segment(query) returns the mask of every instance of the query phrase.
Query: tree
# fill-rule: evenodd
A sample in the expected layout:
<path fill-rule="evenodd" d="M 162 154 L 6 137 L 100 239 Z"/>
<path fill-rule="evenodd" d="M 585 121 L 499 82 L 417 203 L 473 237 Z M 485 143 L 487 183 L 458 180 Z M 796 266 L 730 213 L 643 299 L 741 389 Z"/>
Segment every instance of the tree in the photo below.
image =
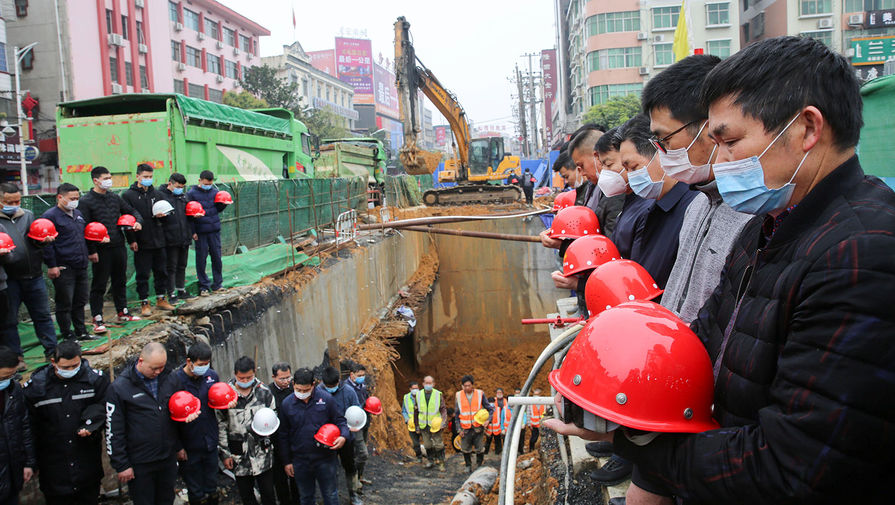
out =
<path fill-rule="evenodd" d="M 277 70 L 267 65 L 246 68 L 241 83 L 244 90 L 265 101 L 271 107 L 280 107 L 288 109 L 295 109 L 299 104 L 296 83 L 289 83 L 276 75 Z"/>
<path fill-rule="evenodd" d="M 246 109 L 264 108 L 268 107 L 268 103 L 264 100 L 256 97 L 247 91 L 244 90 L 238 93 L 231 91 L 227 91 L 223 96 L 223 104 L 231 106 Z"/>
<path fill-rule="evenodd" d="M 588 110 L 583 117 L 583 120 L 586 124 L 591 122 L 603 125 L 609 128 L 613 128 L 621 125 L 632 117 L 640 113 L 641 107 L 640 99 L 639 95 L 632 94 L 622 96 L 618 96 L 611 98 L 602 104 L 595 105 Z"/>
<path fill-rule="evenodd" d="M 348 130 L 341 125 L 340 121 L 334 112 L 326 108 L 309 108 L 303 109 L 297 108 L 294 112 L 297 119 L 301 120 L 308 128 L 310 133 L 316 135 L 320 138 L 344 138 L 349 136 Z"/>

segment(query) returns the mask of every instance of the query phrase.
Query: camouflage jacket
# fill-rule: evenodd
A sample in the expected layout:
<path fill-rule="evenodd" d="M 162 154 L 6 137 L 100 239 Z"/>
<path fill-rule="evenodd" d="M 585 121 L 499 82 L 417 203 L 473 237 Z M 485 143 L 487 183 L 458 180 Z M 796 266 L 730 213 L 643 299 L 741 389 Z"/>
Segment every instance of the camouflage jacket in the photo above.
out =
<path fill-rule="evenodd" d="M 274 464 L 273 441 L 270 437 L 262 437 L 254 433 L 251 428 L 252 421 L 255 413 L 262 408 L 266 407 L 276 410 L 275 400 L 271 391 L 263 384 L 258 381 L 248 396 L 239 396 L 235 407 L 225 410 L 216 410 L 219 429 L 219 452 L 222 460 L 232 457 L 234 461 L 233 473 L 237 476 L 251 476 L 258 475 L 272 468 Z M 235 379 L 229 379 L 228 384 L 235 389 Z"/>

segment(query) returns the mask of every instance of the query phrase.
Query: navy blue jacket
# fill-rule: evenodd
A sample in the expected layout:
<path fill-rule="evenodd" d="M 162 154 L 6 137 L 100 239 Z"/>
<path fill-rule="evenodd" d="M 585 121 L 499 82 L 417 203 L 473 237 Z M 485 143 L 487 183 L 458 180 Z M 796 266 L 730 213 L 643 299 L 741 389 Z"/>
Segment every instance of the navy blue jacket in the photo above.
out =
<path fill-rule="evenodd" d="M 190 423 L 177 423 L 178 431 L 183 448 L 188 451 L 203 451 L 208 452 L 217 451 L 219 431 L 215 411 L 208 406 L 208 392 L 211 386 L 219 381 L 219 376 L 213 369 L 209 369 L 204 376 L 192 378 L 180 367 L 174 373 L 181 389 L 189 392 L 201 400 L 201 411 L 199 417 Z"/>
<path fill-rule="evenodd" d="M 88 265 L 88 251 L 84 233 L 86 222 L 81 213 L 76 208 L 70 216 L 57 205 L 46 211 L 41 217 L 48 219 L 53 222 L 58 233 L 56 240 L 43 248 L 44 262 L 51 268 L 61 266 L 77 269 L 85 269 Z"/>
<path fill-rule="evenodd" d="M 220 231 L 221 225 L 218 208 L 213 201 L 218 191 L 215 186 L 206 191 L 197 185 L 189 189 L 188 196 L 190 200 L 198 201 L 202 206 L 205 212 L 205 216 L 192 220 L 194 233 L 200 234 L 215 233 Z"/>
<path fill-rule="evenodd" d="M 88 250 L 93 253 L 100 249 L 119 247 L 123 247 L 126 242 L 130 243 L 136 241 L 134 232 L 125 233 L 117 224 L 119 217 L 124 214 L 133 215 L 138 223 L 144 224 L 144 217 L 119 195 L 110 191 L 102 194 L 93 189 L 83 194 L 80 199 L 78 208 L 87 223 L 94 222 L 100 222 L 106 227 L 111 239 L 110 243 L 104 244 L 92 242 L 88 243 Z M 146 219 L 151 219 L 152 215 L 147 215 Z"/>
<path fill-rule="evenodd" d="M 337 458 L 337 452 L 325 447 L 319 447 L 313 436 L 322 425 L 329 423 L 334 424 L 339 427 L 342 436 L 348 441 L 350 434 L 343 411 L 339 411 L 337 403 L 329 393 L 313 387 L 311 396 L 307 403 L 297 398 L 294 394 L 284 400 L 279 415 L 281 424 L 278 430 L 278 439 L 282 461 L 294 464 L 309 464 L 330 458 Z"/>
<path fill-rule="evenodd" d="M 354 382 L 349 378 L 343 381 L 343 385 L 351 387 L 354 391 L 357 397 L 360 406 L 364 405 L 369 395 L 366 389 L 366 384 L 358 384 Z"/>
<path fill-rule="evenodd" d="M 3 402 L 3 408 L 0 412 L 0 503 L 6 503 L 16 497 L 23 486 L 23 468 L 28 467 L 37 470 L 37 465 L 31 427 L 30 418 L 21 386 L 14 378 L 8 387 L 0 392 L 0 402 Z"/>
<path fill-rule="evenodd" d="M 353 388 L 342 383 L 335 393 L 329 393 L 333 398 L 336 403 L 338 410 L 344 415 L 348 407 L 353 406 L 358 406 L 362 407 Z M 317 389 L 323 392 L 327 392 L 324 385 L 321 383 L 317 385 Z M 353 438 L 353 433 L 352 435 L 349 440 Z"/>

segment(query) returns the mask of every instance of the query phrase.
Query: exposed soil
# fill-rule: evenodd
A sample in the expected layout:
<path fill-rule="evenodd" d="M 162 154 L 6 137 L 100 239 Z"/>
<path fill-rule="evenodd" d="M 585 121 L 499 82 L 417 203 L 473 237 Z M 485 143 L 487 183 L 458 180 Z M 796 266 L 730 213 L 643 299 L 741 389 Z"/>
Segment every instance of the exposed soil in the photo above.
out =
<path fill-rule="evenodd" d="M 558 482 L 550 475 L 542 463 L 542 455 L 540 451 L 534 451 L 519 456 L 517 460 L 515 477 L 514 496 L 514 504 L 521 505 L 551 505 L 556 503 Z M 490 492 L 482 498 L 481 505 L 497 505 L 499 496 L 499 479 Z"/>

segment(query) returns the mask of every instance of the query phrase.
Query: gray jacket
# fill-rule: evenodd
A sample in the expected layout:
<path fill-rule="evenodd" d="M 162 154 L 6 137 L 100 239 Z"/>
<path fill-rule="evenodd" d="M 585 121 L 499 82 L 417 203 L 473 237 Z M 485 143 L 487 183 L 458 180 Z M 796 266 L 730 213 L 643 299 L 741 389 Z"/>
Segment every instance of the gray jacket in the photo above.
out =
<path fill-rule="evenodd" d="M 718 284 L 721 271 L 733 245 L 746 223 L 755 216 L 736 212 L 723 202 L 717 188 L 717 183 L 713 182 L 694 187 L 701 192 L 691 203 L 687 210 L 681 227 L 677 257 L 667 282 L 661 301 L 662 305 L 679 315 L 684 322 L 690 323 Z"/>

